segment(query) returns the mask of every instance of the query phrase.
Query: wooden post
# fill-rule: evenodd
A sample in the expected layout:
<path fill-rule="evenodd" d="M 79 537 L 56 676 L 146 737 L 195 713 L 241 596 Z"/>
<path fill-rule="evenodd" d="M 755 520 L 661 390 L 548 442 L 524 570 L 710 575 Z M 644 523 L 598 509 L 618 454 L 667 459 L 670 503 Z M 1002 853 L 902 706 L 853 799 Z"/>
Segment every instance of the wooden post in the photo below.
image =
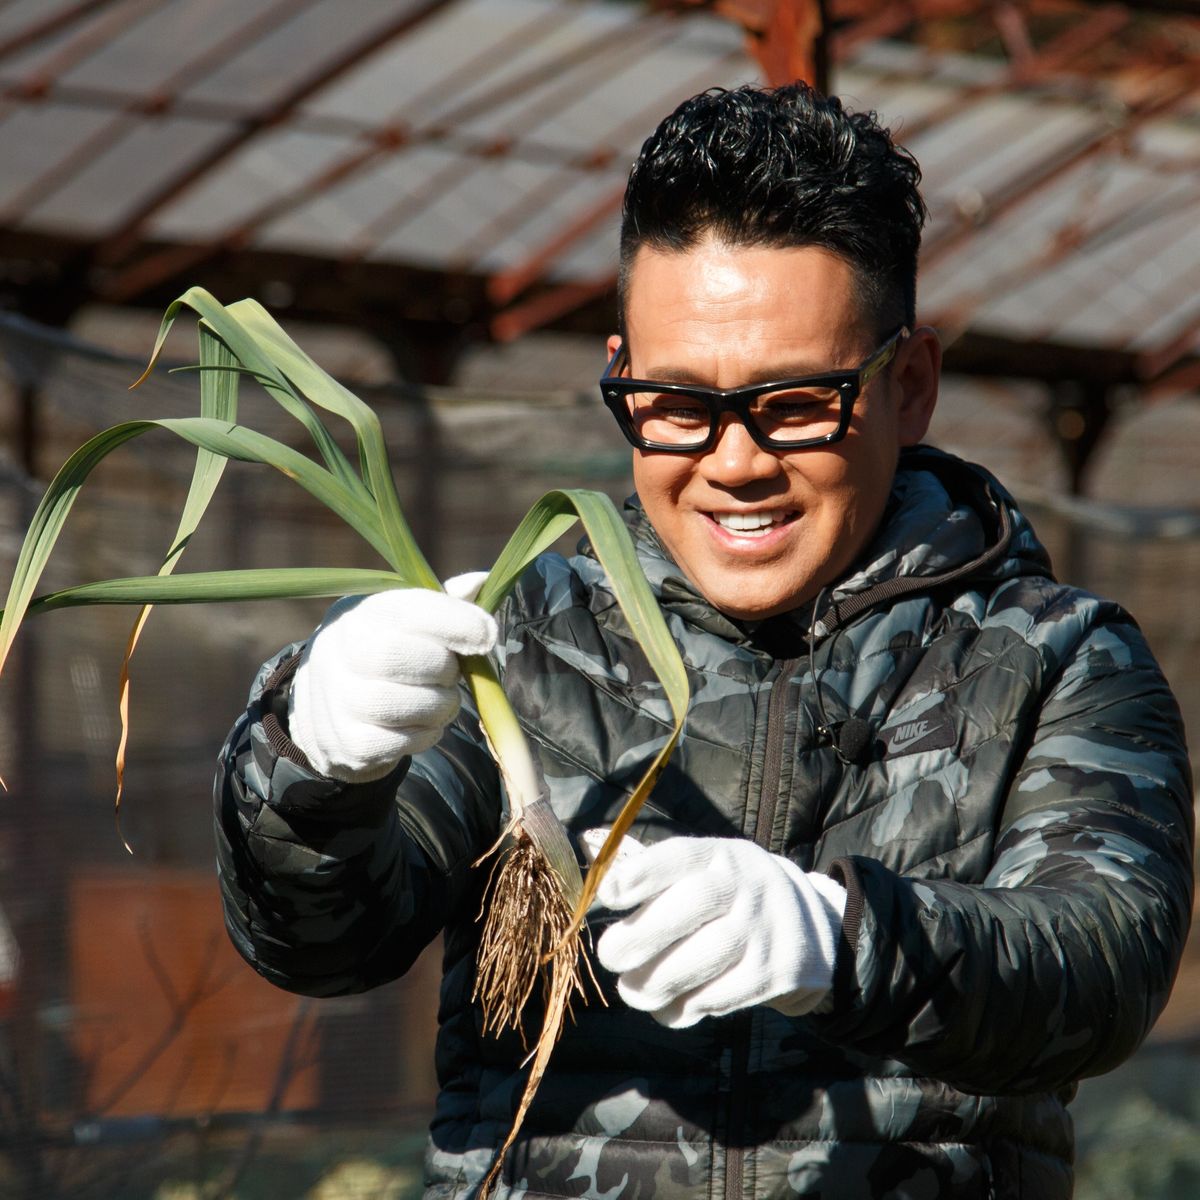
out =
<path fill-rule="evenodd" d="M 823 94 L 827 94 L 829 86 L 828 40 L 825 0 L 719 0 L 715 6 L 717 12 L 741 25 L 746 32 L 747 49 L 760 65 L 768 84 L 777 86 L 803 80 Z"/>

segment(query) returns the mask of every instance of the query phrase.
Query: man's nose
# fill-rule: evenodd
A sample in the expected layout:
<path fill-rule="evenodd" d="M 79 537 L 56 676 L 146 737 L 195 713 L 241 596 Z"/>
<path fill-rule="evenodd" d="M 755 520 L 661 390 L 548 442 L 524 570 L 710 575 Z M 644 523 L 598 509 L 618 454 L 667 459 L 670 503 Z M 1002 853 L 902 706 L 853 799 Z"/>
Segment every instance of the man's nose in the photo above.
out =
<path fill-rule="evenodd" d="M 722 414 L 714 445 L 701 459 L 700 469 L 710 481 L 732 486 L 773 477 L 782 469 L 778 456 L 755 442 L 745 424 L 735 415 L 729 412 Z"/>

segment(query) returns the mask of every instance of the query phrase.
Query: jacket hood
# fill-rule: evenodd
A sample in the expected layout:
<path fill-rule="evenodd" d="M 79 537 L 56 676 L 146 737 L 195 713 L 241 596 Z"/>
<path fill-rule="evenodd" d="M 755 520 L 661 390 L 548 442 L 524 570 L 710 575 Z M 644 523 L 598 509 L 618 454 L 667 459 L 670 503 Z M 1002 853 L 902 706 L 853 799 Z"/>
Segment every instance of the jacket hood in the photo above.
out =
<path fill-rule="evenodd" d="M 782 623 L 824 636 L 877 605 L 948 583 L 969 580 L 990 584 L 1025 575 L 1053 578 L 1049 556 L 1012 497 L 987 469 L 932 447 L 920 446 L 902 451 L 891 493 L 878 531 L 845 577 L 818 595 L 816 621 L 811 600 L 772 622 L 738 621 L 716 610 L 690 583 L 664 547 L 635 494 L 626 501 L 625 516 L 651 587 L 665 608 L 693 624 L 738 643 L 758 643 L 763 627 Z M 585 540 L 580 551 L 591 554 Z"/>

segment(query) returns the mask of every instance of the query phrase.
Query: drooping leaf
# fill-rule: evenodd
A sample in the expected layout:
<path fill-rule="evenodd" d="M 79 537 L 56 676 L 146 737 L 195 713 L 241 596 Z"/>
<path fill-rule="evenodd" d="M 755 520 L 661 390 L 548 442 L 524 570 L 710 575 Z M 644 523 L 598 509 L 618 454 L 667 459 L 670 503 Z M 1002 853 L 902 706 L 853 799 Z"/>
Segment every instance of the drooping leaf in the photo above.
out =
<path fill-rule="evenodd" d="M 205 288 L 193 287 L 172 303 L 165 312 L 148 366 L 133 386 L 139 386 L 149 374 L 161 353 L 167 335 L 182 308 L 191 308 L 225 344 L 241 370 L 252 374 L 281 407 L 298 421 L 308 433 L 330 472 L 351 490 L 363 486 L 334 438 L 256 339 L 232 313 L 232 309 L 221 305 Z"/>
<path fill-rule="evenodd" d="M 413 585 L 440 589 L 440 583 L 423 556 L 402 513 L 378 414 L 310 359 L 255 300 L 241 301 L 227 309 L 198 288 L 187 294 L 187 301 L 226 339 L 241 362 L 258 370 L 268 366 L 268 390 L 282 403 L 302 403 L 287 378 L 290 371 L 301 383 L 308 398 L 315 404 L 346 419 L 354 430 L 365 475 L 362 482 L 374 500 L 378 522 L 387 548 L 386 559 L 397 570 L 413 580 Z M 318 431 L 324 428 L 305 405 L 306 417 Z M 348 464 L 338 470 L 331 466 L 335 474 L 352 470 Z"/>
<path fill-rule="evenodd" d="M 236 422 L 239 376 L 232 353 L 215 334 L 201 325 L 200 332 L 200 385 L 202 417 L 230 423 Z M 175 535 L 159 570 L 161 576 L 172 572 L 208 507 L 228 460 L 224 457 L 200 446 L 197 450 L 193 474 Z M 130 688 L 130 663 L 153 607 L 147 604 L 138 615 L 129 634 L 120 670 L 118 693 L 120 735 L 115 757 L 116 789 L 115 806 L 118 828 L 120 824 L 120 807 L 124 789 L 125 765 L 129 734 Z M 132 852 L 127 841 L 121 836 L 126 848 Z"/>
<path fill-rule="evenodd" d="M 114 450 L 154 426 L 152 421 L 132 421 L 115 426 L 88 440 L 71 455 L 56 475 L 34 513 L 19 552 L 0 620 L 0 672 L 6 661 L 16 634 L 67 517 L 85 480 L 98 463 Z"/>
<path fill-rule="evenodd" d="M 370 594 L 405 586 L 405 578 L 393 572 L 366 568 L 276 568 L 222 570 L 117 578 L 78 585 L 39 596 L 29 606 L 30 615 L 67 608 L 106 605 L 170 605 L 332 597 Z"/>
<path fill-rule="evenodd" d="M 327 469 L 287 445 L 247 428 L 210 417 L 128 421 L 114 426 L 91 438 L 68 458 L 50 483 L 31 520 L 16 563 L 0 622 L 0 671 L 60 533 L 86 479 L 100 462 L 129 440 L 154 429 L 167 429 L 213 455 L 272 466 L 304 487 L 382 553 L 387 549 L 376 513 L 355 494 L 351 495 Z"/>
<path fill-rule="evenodd" d="M 313 362 L 255 301 L 242 301 L 227 308 L 196 287 L 179 298 L 165 313 L 151 360 L 152 367 L 179 312 L 188 306 L 200 316 L 202 401 L 201 417 L 126 422 L 95 437 L 73 454 L 51 484 L 33 519 L 0 620 L 0 669 L 26 613 L 98 603 L 187 603 L 360 593 L 398 586 L 440 587 L 402 515 L 378 415 Z M 638 564 L 631 540 L 611 502 L 598 492 L 565 490 L 548 494 L 528 514 L 497 561 L 478 600 L 493 611 L 527 565 L 581 518 L 634 637 L 645 651 L 669 704 L 674 725 L 664 725 L 664 744 L 622 810 L 601 853 L 583 882 L 561 824 L 527 781 L 522 786 L 527 806 L 537 804 L 525 831 L 575 907 L 570 928 L 553 954 L 546 1016 L 517 1120 L 504 1146 L 511 1146 L 555 1043 L 577 975 L 578 926 L 616 847 L 659 774 L 679 735 L 687 705 L 687 682 L 682 661 Z M 84 584 L 32 600 L 39 579 L 80 487 L 97 463 L 128 440 L 152 429 L 167 429 L 198 448 L 197 465 L 177 533 L 159 575 Z M 297 482 L 350 526 L 379 553 L 391 571 L 304 568 L 170 574 L 210 500 L 226 458 L 267 465 Z M 517 720 L 487 659 L 466 659 L 463 670 L 475 692 L 481 719 L 509 785 L 517 775 L 533 777 L 528 764 L 513 774 L 512 764 L 529 755 Z M 320 461 L 236 422 L 232 401 L 239 372 L 253 377 L 310 435 Z M 317 408 L 347 420 L 357 441 L 360 476 L 318 416 Z M 138 623 L 126 654 L 137 643 Z M 505 750 L 519 742 L 520 756 Z"/>
<path fill-rule="evenodd" d="M 576 517 L 582 522 L 633 635 L 662 686 L 674 719 L 668 735 L 625 804 L 588 873 L 580 882 L 578 867 L 563 829 L 546 803 L 532 806 L 525 828 L 562 881 L 573 911 L 565 926 L 557 926 L 558 942 L 547 956 L 550 974 L 542 1025 L 514 1120 L 479 1191 L 485 1197 L 499 1173 L 506 1153 L 515 1141 L 546 1070 L 565 1021 L 571 996 L 583 991 L 581 928 L 588 907 L 620 844 L 661 773 L 681 733 L 689 699 L 689 687 L 682 658 L 641 569 L 631 537 L 611 501 L 602 493 L 580 489 L 566 489 L 547 493 L 526 515 L 501 553 L 480 592 L 479 603 L 494 608 L 530 562 L 569 529 Z M 495 906 L 508 902 L 494 887 L 479 956 L 496 978 L 503 948 L 490 944 L 494 929 L 520 927 L 519 915 L 493 922 Z M 530 981 L 514 988 L 527 996 Z"/>
<path fill-rule="evenodd" d="M 614 505 L 605 494 L 587 489 L 562 489 L 547 493 L 530 509 L 495 562 L 477 598 L 483 608 L 494 609 L 526 567 L 580 519 L 634 637 L 663 688 L 675 722 L 668 737 L 624 807 L 582 886 L 577 888 L 578 870 L 573 858 L 560 864 L 575 908 L 573 929 L 578 927 L 620 842 L 656 781 L 680 736 L 689 700 L 689 687 L 681 656 L 640 567 L 630 535 Z"/>

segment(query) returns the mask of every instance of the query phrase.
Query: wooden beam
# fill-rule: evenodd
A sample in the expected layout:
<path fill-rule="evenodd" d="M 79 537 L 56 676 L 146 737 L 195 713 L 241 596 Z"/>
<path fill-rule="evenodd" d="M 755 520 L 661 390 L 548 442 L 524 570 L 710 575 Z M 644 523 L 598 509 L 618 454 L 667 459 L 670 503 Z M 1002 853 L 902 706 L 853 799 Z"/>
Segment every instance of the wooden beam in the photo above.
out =
<path fill-rule="evenodd" d="M 679 10 L 705 8 L 741 27 L 744 33 L 747 53 L 757 61 L 767 82 L 773 87 L 803 80 L 824 94 L 829 87 L 826 0 L 660 0 L 656 7 L 663 10 Z"/>
<path fill-rule="evenodd" d="M 527 300 L 498 314 L 491 320 L 490 331 L 493 339 L 501 343 L 512 341 L 536 329 L 541 328 L 595 300 L 615 295 L 616 287 L 616 276 L 605 276 L 593 280 L 564 283 L 534 295 Z"/>
<path fill-rule="evenodd" d="M 138 245 L 145 222 L 219 164 L 227 160 L 263 130 L 281 123 L 316 92 L 380 49 L 386 43 L 407 33 L 445 8 L 453 0 L 426 0 L 426 2 L 406 11 L 382 26 L 374 26 L 361 37 L 324 62 L 318 70 L 303 78 L 276 101 L 240 124 L 235 131 L 198 158 L 141 203 L 119 228 L 96 247 L 96 259 L 103 265 L 110 265 L 126 257 Z"/>
<path fill-rule="evenodd" d="M 624 182 L 612 191 L 563 227 L 518 265 L 493 275 L 487 290 L 493 303 L 501 306 L 508 303 L 542 277 L 545 269 L 566 249 L 610 219 L 621 209 L 625 188 Z"/>
<path fill-rule="evenodd" d="M 1126 351 L 1091 347 L 1031 342 L 967 330 L 946 348 L 943 365 L 944 373 L 986 377 L 1026 379 L 1047 383 L 1079 381 L 1094 385 L 1132 384 L 1138 382 L 1136 356 Z"/>
<path fill-rule="evenodd" d="M 0 61 L 62 31 L 77 22 L 83 20 L 115 2 L 115 0 L 80 0 L 80 2 L 30 24 L 0 41 Z"/>
<path fill-rule="evenodd" d="M 486 280 L 480 276 L 385 262 L 346 263 L 328 258 L 285 251 L 251 250 L 218 256 L 198 269 L 194 281 L 227 302 L 248 295 L 265 301 L 276 292 L 292 296 L 287 305 L 270 304 L 298 318 L 383 332 L 401 322 L 477 328 L 481 337 L 492 311 L 485 294 Z M 18 301 L 25 296 L 61 297 L 74 292 L 75 264 L 89 249 L 86 240 L 21 230 L 0 229 L 0 290 L 15 309 L 26 310 Z M 160 311 L 175 298 L 177 289 L 172 279 L 144 293 L 133 306 Z M 72 307 L 106 301 L 93 287 L 80 295 Z M 149 245 L 151 252 L 169 251 L 175 244 L 162 242 Z M 20 277 L 20 284 L 7 284 L 3 276 L 10 271 Z M 28 314 L 47 323 L 61 324 L 32 310 Z"/>
<path fill-rule="evenodd" d="M 770 0 L 765 23 L 760 31 L 747 30 L 747 48 L 759 63 L 769 84 L 778 87 L 801 79 L 823 94 L 829 90 L 829 63 L 824 0 Z"/>
<path fill-rule="evenodd" d="M 1153 382 L 1191 360 L 1195 362 L 1197 343 L 1200 338 L 1200 311 L 1195 311 L 1181 330 L 1165 344 L 1152 350 L 1142 352 L 1137 358 L 1139 378 Z"/>
<path fill-rule="evenodd" d="M 194 80 L 222 64 L 248 40 L 258 38 L 294 18 L 301 3 L 313 4 L 317 0 L 278 0 L 268 11 L 257 14 L 196 57 L 189 60 L 148 95 L 130 94 L 122 100 L 108 120 L 68 154 L 55 162 L 48 169 L 26 183 L 6 205 L 0 219 L 4 224 L 17 224 L 41 203 L 133 130 L 139 117 L 161 117 L 173 111 L 177 98 Z M 51 95 L 58 100 L 57 87 Z"/>
<path fill-rule="evenodd" d="M 1005 188 L 1001 194 L 988 202 L 983 220 L 954 226 L 923 246 L 921 261 L 923 269 L 939 261 L 977 235 L 980 226 L 994 224 L 999 218 L 1032 199 L 1086 161 L 1128 140 L 1130 134 L 1143 125 L 1177 110 L 1190 103 L 1200 82 L 1200 63 L 1172 74 L 1155 94 L 1130 109 L 1124 121 L 1118 125 L 1105 125 L 1102 129 L 1083 135 L 1067 150 L 1058 150 L 1048 158 L 1034 163 Z"/>
<path fill-rule="evenodd" d="M 353 150 L 287 193 L 268 201 L 215 238 L 189 247 L 173 246 L 161 252 L 145 254 L 111 276 L 104 286 L 105 297 L 113 303 L 125 303 L 225 251 L 249 248 L 258 229 L 359 173 L 383 155 L 428 143 L 452 146 L 462 155 L 373 223 L 368 233 L 378 240 L 446 194 L 478 166 L 471 159 L 503 157 L 513 153 L 520 130 L 505 139 L 484 141 L 456 131 L 456 127 L 547 82 L 556 83 L 566 67 L 585 66 L 601 70 L 602 55 L 627 56 L 630 41 L 645 46 L 645 35 L 637 36 L 652 18 L 642 17 L 570 48 L 469 99 L 418 130 L 396 121 L 380 124 L 363 136 Z M 112 258 L 132 257 L 137 248 L 135 222 L 129 222 L 125 243 L 110 241 L 98 250 L 98 262 L 112 266 Z M 562 105 L 562 94 L 543 97 L 532 119 L 535 124 L 549 104 Z M 350 256 L 362 257 L 372 246 L 362 238 Z M 668 40 L 675 32 L 668 25 L 659 31 L 659 40 Z"/>

